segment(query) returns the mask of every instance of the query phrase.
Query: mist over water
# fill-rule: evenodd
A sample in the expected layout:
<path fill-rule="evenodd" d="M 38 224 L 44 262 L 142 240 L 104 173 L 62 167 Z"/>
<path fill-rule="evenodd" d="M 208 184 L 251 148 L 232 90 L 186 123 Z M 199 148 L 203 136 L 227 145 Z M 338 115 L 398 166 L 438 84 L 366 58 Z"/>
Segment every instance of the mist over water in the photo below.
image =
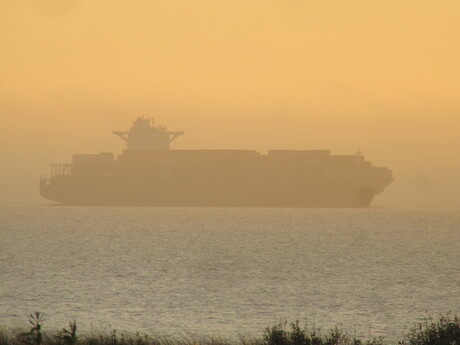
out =
<path fill-rule="evenodd" d="M 264 328 L 282 320 L 306 320 L 311 327 L 330 328 L 340 324 L 351 333 L 367 337 L 369 333 L 394 339 L 421 318 L 450 310 L 460 312 L 460 254 L 458 250 L 460 215 L 458 210 L 336 209 L 204 208 L 123 208 L 47 206 L 31 205 L 0 206 L 0 324 L 8 326 L 26 326 L 28 312 L 41 311 L 46 315 L 45 328 L 55 329 L 64 327 L 68 320 L 76 319 L 82 331 L 112 328 L 174 335 L 188 330 L 194 333 L 234 337 L 240 334 L 253 336 L 260 335 Z"/>
<path fill-rule="evenodd" d="M 365 0 L 299 1 L 262 0 L 242 1 L 199 0 L 191 1 L 159 1 L 139 0 L 135 3 L 109 0 L 25 0 L 21 1 L 0 1 L 0 39 L 3 45 L 0 60 L 0 202 L 40 201 L 36 185 L 40 174 L 48 173 L 50 164 L 70 162 L 72 154 L 107 152 L 121 153 L 124 147 L 122 141 L 111 134 L 111 130 L 126 130 L 138 115 L 149 114 L 171 130 L 184 130 L 186 134 L 174 143 L 173 149 L 248 149 L 263 152 L 274 149 L 326 149 L 337 155 L 351 155 L 359 149 L 375 166 L 391 168 L 396 180 L 374 205 L 386 207 L 418 207 L 445 208 L 460 207 L 460 161 L 458 157 L 460 124 L 459 69 L 460 3 L 455 0 L 444 0 L 441 7 L 437 2 L 390 0 L 379 2 Z"/>

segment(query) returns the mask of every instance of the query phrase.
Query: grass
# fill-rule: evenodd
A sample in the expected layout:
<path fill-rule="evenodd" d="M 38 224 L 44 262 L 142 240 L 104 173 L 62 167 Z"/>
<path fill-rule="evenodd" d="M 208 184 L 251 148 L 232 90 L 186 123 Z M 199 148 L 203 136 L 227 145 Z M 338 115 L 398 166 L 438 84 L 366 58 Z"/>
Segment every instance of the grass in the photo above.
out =
<path fill-rule="evenodd" d="M 318 329 L 310 329 L 300 326 L 298 321 L 289 324 L 285 322 L 266 328 L 262 337 L 249 339 L 241 339 L 237 341 L 214 337 L 200 337 L 196 340 L 193 336 L 187 337 L 154 336 L 137 334 L 118 333 L 115 329 L 109 333 L 85 334 L 77 335 L 77 321 L 69 322 L 68 327 L 58 331 L 43 332 L 43 315 L 37 312 L 29 316 L 29 322 L 32 326 L 28 331 L 18 330 L 11 330 L 0 328 L 0 345 L 380 345 L 387 344 L 382 337 L 363 340 L 351 336 L 339 328 L 335 328 L 325 332 Z M 416 325 L 406 334 L 402 335 L 403 340 L 393 345 L 460 345 L 460 320 L 458 316 L 448 313 L 440 316 L 438 320 L 429 319 Z"/>

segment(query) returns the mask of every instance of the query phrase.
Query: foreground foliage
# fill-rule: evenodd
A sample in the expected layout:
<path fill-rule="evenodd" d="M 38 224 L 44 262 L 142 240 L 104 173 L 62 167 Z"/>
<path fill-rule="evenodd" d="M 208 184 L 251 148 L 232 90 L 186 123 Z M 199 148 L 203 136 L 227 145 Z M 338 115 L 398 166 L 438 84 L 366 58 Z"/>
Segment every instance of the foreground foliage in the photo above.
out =
<path fill-rule="evenodd" d="M 383 338 L 375 338 L 364 342 L 356 337 L 352 337 L 342 330 L 337 327 L 323 334 L 320 329 L 314 329 L 309 331 L 305 328 L 300 328 L 298 321 L 290 324 L 290 329 L 286 329 L 286 324 L 283 323 L 267 328 L 264 334 L 263 339 L 258 341 L 260 345 L 383 345 Z"/>
<path fill-rule="evenodd" d="M 309 330 L 305 327 L 301 328 L 298 321 L 290 324 L 282 323 L 267 328 L 261 338 L 243 339 L 236 341 L 227 340 L 222 338 L 202 337 L 195 339 L 192 335 L 188 337 L 152 336 L 147 335 L 119 333 L 115 330 L 110 333 L 85 334 L 77 336 L 77 321 L 70 322 L 68 327 L 56 332 L 42 332 L 43 315 L 37 312 L 29 316 L 29 321 L 32 326 L 28 332 L 0 328 L 0 345 L 382 345 L 387 343 L 381 338 L 375 338 L 363 340 L 351 336 L 339 328 L 335 328 L 326 332 L 316 329 Z M 440 316 L 439 320 L 434 321 L 431 319 L 417 325 L 410 330 L 397 345 L 460 345 L 460 320 L 458 316 L 450 313 Z"/>
<path fill-rule="evenodd" d="M 428 320 L 423 323 L 419 323 L 416 327 L 412 328 L 408 335 L 406 336 L 407 340 L 402 344 L 417 345 L 460 345 L 460 318 L 456 315 L 450 313 L 441 316 L 438 321 Z"/>

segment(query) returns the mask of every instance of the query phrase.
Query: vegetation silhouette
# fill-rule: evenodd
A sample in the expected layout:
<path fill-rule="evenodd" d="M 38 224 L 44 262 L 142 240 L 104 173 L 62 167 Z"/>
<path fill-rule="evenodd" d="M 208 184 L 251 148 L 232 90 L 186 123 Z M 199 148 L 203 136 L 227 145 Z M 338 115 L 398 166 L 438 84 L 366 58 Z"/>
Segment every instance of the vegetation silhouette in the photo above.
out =
<path fill-rule="evenodd" d="M 431 318 L 428 319 L 412 328 L 406 337 L 408 339 L 402 344 L 417 345 L 460 345 L 460 319 L 457 314 L 456 316 L 449 312 L 445 315 L 440 316 L 439 320 L 435 321 Z"/>
<path fill-rule="evenodd" d="M 29 323 L 33 326 L 28 332 L 24 332 L 20 334 L 21 339 L 23 343 L 33 345 L 42 345 L 43 341 L 43 335 L 41 330 L 43 321 L 43 317 L 40 312 L 36 312 L 29 315 Z"/>
<path fill-rule="evenodd" d="M 306 326 L 300 327 L 299 320 L 291 323 L 284 322 L 266 328 L 262 337 L 248 338 L 241 338 L 237 341 L 216 337 L 196 337 L 192 335 L 179 337 L 173 337 L 169 336 L 132 334 L 123 332 L 119 333 L 115 330 L 107 333 L 101 332 L 81 335 L 77 337 L 77 321 L 69 322 L 69 328 L 56 332 L 42 332 L 43 317 L 41 313 L 36 312 L 29 317 L 29 321 L 33 326 L 29 332 L 0 328 L 0 345 L 133 345 L 382 345 L 386 344 L 409 345 L 460 345 L 460 318 L 450 312 L 441 315 L 437 321 L 429 318 L 422 323 L 416 324 L 407 334 L 403 334 L 399 342 L 387 342 L 381 337 L 374 337 L 363 340 L 351 335 L 337 327 L 325 332 L 318 328 L 310 329 Z"/>
<path fill-rule="evenodd" d="M 58 337 L 66 345 L 72 345 L 76 344 L 77 340 L 76 332 L 77 328 L 76 320 L 72 321 L 74 322 L 69 321 L 69 329 L 64 328 L 61 333 Z"/>

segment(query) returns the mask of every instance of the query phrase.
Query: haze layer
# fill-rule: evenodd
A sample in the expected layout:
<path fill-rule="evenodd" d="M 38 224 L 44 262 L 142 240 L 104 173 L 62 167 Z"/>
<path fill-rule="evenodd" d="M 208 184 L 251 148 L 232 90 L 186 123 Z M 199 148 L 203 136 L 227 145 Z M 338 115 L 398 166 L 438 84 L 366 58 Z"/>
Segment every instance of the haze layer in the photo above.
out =
<path fill-rule="evenodd" d="M 127 129 L 136 116 L 147 113 L 172 130 L 185 130 L 186 135 L 175 142 L 175 148 L 239 148 L 263 151 L 270 149 L 329 149 L 335 154 L 352 154 L 359 148 L 374 164 L 393 168 L 395 181 L 374 203 L 383 206 L 460 207 L 459 113 L 460 49 L 457 41 L 460 36 L 460 3 L 456 1 L 347 1 L 253 0 L 249 1 L 197 0 L 186 1 L 54 0 L 2 0 L 0 4 L 0 156 L 1 160 L 0 187 L 2 201 L 38 200 L 38 180 L 41 173 L 48 171 L 51 163 L 69 161 L 72 153 L 121 152 L 123 143 L 111 134 L 111 129 Z"/>

